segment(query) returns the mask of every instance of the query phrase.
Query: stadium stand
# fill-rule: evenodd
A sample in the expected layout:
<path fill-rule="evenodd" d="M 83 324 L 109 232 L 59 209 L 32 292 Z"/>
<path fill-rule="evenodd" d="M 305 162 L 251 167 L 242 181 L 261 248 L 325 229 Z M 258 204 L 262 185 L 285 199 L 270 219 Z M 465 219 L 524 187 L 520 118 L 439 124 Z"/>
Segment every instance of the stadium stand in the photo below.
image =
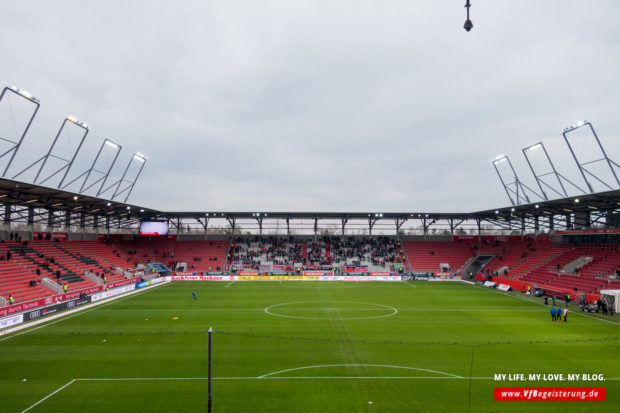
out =
<path fill-rule="evenodd" d="M 410 241 L 405 241 L 404 246 L 412 271 L 417 272 L 458 272 L 475 254 L 470 243 Z M 442 267 L 442 264 L 448 265 Z"/>
<path fill-rule="evenodd" d="M 404 263 L 406 269 L 415 272 L 454 273 L 462 270 L 478 255 L 494 257 L 481 272 L 493 274 L 496 270 L 498 276 L 552 290 L 595 294 L 606 288 L 620 288 L 620 281 L 610 278 L 620 267 L 620 247 L 616 244 L 554 244 L 545 236 L 534 238 L 505 237 L 501 242 L 488 240 L 479 243 L 473 238 L 467 241 L 405 241 L 401 243 L 396 238 L 383 236 L 319 237 L 245 236 L 231 240 L 179 241 L 174 238 L 116 238 L 110 241 L 78 241 L 40 240 L 24 242 L 6 241 L 0 244 L 0 295 L 7 297 L 10 293 L 17 303 L 55 294 L 41 284 L 41 278 L 47 277 L 68 287 L 69 292 L 96 285 L 84 276 L 87 271 L 105 279 L 108 283 L 125 279 L 116 269 L 126 270 L 135 268 L 139 264 L 160 263 L 173 270 L 183 262 L 189 272 L 218 272 L 228 270 L 231 265 L 238 270 L 293 271 L 299 266 L 311 268 L 328 267 L 343 271 L 361 269 L 370 272 L 394 271 Z"/>

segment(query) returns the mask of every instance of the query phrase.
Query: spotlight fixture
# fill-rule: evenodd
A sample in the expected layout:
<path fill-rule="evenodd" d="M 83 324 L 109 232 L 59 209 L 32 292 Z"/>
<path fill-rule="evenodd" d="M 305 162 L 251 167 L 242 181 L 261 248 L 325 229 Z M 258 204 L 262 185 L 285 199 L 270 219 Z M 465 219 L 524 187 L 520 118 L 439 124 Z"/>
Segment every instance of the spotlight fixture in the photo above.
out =
<path fill-rule="evenodd" d="M 467 0 L 466 3 L 466 5 L 464 6 L 467 10 L 467 20 L 465 21 L 464 28 L 467 32 L 471 31 L 473 27 L 473 24 L 470 19 L 469 14 L 469 10 L 471 6 L 470 1 L 471 0 Z"/>

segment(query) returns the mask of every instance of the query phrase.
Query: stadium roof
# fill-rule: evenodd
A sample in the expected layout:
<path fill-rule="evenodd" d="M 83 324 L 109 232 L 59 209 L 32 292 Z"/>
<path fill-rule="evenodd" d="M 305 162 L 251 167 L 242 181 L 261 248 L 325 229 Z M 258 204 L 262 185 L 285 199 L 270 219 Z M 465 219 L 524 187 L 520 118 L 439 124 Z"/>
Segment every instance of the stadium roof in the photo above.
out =
<path fill-rule="evenodd" d="M 72 223 L 79 220 L 79 226 L 99 226 L 98 222 L 103 218 L 115 219 L 117 228 L 134 227 L 140 220 L 161 219 L 171 220 L 174 226 L 185 220 L 195 220 L 204 224 L 212 219 L 225 219 L 234 227 L 236 220 L 250 219 L 258 221 L 261 226 L 263 220 L 275 219 L 290 220 L 296 219 L 323 220 L 340 220 L 344 226 L 348 221 L 358 220 L 367 221 L 370 226 L 379 221 L 386 220 L 393 220 L 398 228 L 408 220 L 419 220 L 426 228 L 438 221 L 447 221 L 453 230 L 464 221 L 488 222 L 501 228 L 554 228 L 554 224 L 550 217 L 554 217 L 555 222 L 571 222 L 566 216 L 572 216 L 575 223 L 580 216 L 581 225 L 586 227 L 592 224 L 609 225 L 606 217 L 620 210 L 620 190 L 616 190 L 522 205 L 497 208 L 482 211 L 445 213 L 426 211 L 392 212 L 369 211 L 365 212 L 297 212 L 251 211 L 243 212 L 221 211 L 162 211 L 140 206 L 93 197 L 6 179 L 0 179 L 0 199 L 5 205 L 4 211 L 0 211 L 5 223 L 12 221 L 32 223 L 49 223 L 52 216 L 64 216 L 65 223 Z M 11 215 L 7 217 L 7 206 L 11 208 Z M 56 223 L 63 218 L 54 218 Z"/>

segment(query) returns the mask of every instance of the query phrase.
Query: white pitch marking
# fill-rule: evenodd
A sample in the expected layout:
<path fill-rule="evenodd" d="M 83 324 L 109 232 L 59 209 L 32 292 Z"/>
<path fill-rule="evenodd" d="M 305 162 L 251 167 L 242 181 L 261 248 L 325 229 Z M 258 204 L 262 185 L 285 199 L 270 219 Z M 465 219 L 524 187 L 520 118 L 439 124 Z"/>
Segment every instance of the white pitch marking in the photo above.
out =
<path fill-rule="evenodd" d="M 397 314 L 398 310 L 395 308 L 387 305 L 370 303 L 347 301 L 300 301 L 298 302 L 279 303 L 265 308 L 264 311 L 268 314 L 279 317 L 299 319 L 314 320 L 357 320 L 374 319 L 390 317 Z M 364 304 L 384 307 L 384 309 L 391 310 L 393 311 L 389 314 L 379 316 L 359 317 L 308 317 L 292 316 L 279 314 L 268 311 L 275 307 L 292 304 L 313 303 L 339 303 L 337 302 L 345 303 Z M 344 311 L 349 309 L 340 309 Z"/>
<path fill-rule="evenodd" d="M 484 291 L 494 292 L 502 295 L 507 296 L 527 302 L 544 306 L 544 304 L 539 302 L 533 301 L 516 296 L 507 294 L 504 294 L 497 291 L 486 288 L 475 286 L 475 287 L 483 290 Z M 620 324 L 620 323 L 613 321 L 592 316 L 589 315 L 582 312 L 573 311 L 569 314 L 574 314 L 608 323 L 616 325 Z"/>
<path fill-rule="evenodd" d="M 139 292 L 124 296 L 125 294 L 120 295 L 119 298 L 110 301 L 99 305 L 88 304 L 86 305 L 93 308 L 83 307 L 80 309 L 76 309 L 76 313 L 71 316 L 69 311 L 66 316 L 59 314 L 60 318 L 55 321 L 45 322 L 52 319 L 45 319 L 41 320 L 42 325 L 34 328 L 28 329 L 32 324 L 23 327 L 27 330 L 24 331 L 1 338 L 0 337 L 0 342 L 24 334 L 40 329 L 77 316 L 85 314 L 94 310 L 100 309 L 114 303 L 117 303 L 126 299 L 140 295 L 153 290 L 153 289 L 169 285 L 169 283 L 161 283 Z"/>
<path fill-rule="evenodd" d="M 224 288 L 228 288 L 228 287 L 236 282 L 236 280 L 232 281 L 230 283 L 226 284 Z"/>
<path fill-rule="evenodd" d="M 219 311 L 264 311 L 264 308 L 210 308 L 192 309 L 188 308 L 178 309 L 163 309 L 159 308 L 157 309 L 103 309 L 100 311 L 109 312 L 180 312 L 185 311 L 196 312 Z M 442 308 L 398 308 L 399 312 L 405 311 L 418 312 L 499 312 L 503 311 L 508 312 L 540 312 L 540 310 L 530 309 L 500 308 L 472 309 L 464 309 L 460 308 L 456 309 Z M 372 309 L 366 308 L 347 308 L 341 310 L 370 311 L 375 311 L 386 310 L 383 308 Z M 318 308 L 315 307 L 311 308 L 301 308 L 287 309 L 287 311 L 295 311 L 302 310 L 306 311 L 311 310 L 315 310 Z"/>
<path fill-rule="evenodd" d="M 55 394 L 59 392 L 67 387 L 72 384 L 75 380 L 71 380 L 71 381 L 67 383 L 58 389 L 48 395 L 29 407 L 22 411 L 21 413 L 24 413 L 46 400 Z"/>
<path fill-rule="evenodd" d="M 294 376 L 274 377 L 270 376 L 266 377 L 256 377 L 250 376 L 248 377 L 213 377 L 213 380 L 281 380 L 294 379 L 299 380 L 322 379 L 399 379 L 410 380 L 429 379 L 452 380 L 467 380 L 471 379 L 480 380 L 494 380 L 494 377 L 482 377 L 440 376 Z M 184 378 L 180 377 L 174 378 L 158 378 L 81 378 L 76 381 L 163 381 L 208 380 L 207 377 Z M 620 379 L 605 379 L 608 380 L 620 380 Z"/>
<path fill-rule="evenodd" d="M 418 368 L 403 366 L 384 365 L 376 364 L 333 364 L 331 365 L 321 365 L 300 367 L 296 368 L 288 369 L 266 374 L 258 377 L 261 378 L 266 378 L 278 374 L 287 372 L 294 371 L 309 369 L 321 368 L 330 367 L 377 367 L 390 368 L 412 370 L 429 372 L 443 375 L 448 376 L 455 378 L 463 378 L 459 376 L 448 373 L 427 369 Z"/>
<path fill-rule="evenodd" d="M 404 281 L 401 281 L 401 283 L 403 283 L 408 286 L 413 288 L 417 288 L 417 286 L 413 285 L 410 284 Z"/>

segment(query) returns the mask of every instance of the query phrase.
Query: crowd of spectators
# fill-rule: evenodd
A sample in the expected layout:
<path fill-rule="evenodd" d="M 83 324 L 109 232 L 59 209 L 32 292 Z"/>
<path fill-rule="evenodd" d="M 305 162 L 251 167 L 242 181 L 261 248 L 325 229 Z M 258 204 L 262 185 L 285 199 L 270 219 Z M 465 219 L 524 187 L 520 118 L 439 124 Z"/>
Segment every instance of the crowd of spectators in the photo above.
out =
<path fill-rule="evenodd" d="M 351 237 L 345 238 L 332 236 L 312 237 L 297 237 L 292 236 L 279 238 L 261 237 L 236 238 L 231 245 L 230 259 L 234 266 L 259 270 L 260 265 L 294 266 L 299 265 L 306 267 L 355 266 L 361 266 L 370 265 L 388 267 L 399 261 L 399 252 L 394 239 L 390 237 Z"/>
<path fill-rule="evenodd" d="M 332 239 L 330 243 L 331 249 L 331 259 L 332 263 L 338 263 L 353 266 L 358 266 L 366 264 L 385 267 L 399 261 L 399 254 L 394 239 L 389 237 L 365 237 L 361 238 L 340 238 Z"/>
<path fill-rule="evenodd" d="M 293 237 L 283 238 L 257 237 L 255 238 L 237 238 L 233 241 L 230 254 L 233 263 L 240 267 L 258 269 L 263 262 L 267 262 L 272 265 L 292 266 L 303 261 L 303 242 Z"/>

